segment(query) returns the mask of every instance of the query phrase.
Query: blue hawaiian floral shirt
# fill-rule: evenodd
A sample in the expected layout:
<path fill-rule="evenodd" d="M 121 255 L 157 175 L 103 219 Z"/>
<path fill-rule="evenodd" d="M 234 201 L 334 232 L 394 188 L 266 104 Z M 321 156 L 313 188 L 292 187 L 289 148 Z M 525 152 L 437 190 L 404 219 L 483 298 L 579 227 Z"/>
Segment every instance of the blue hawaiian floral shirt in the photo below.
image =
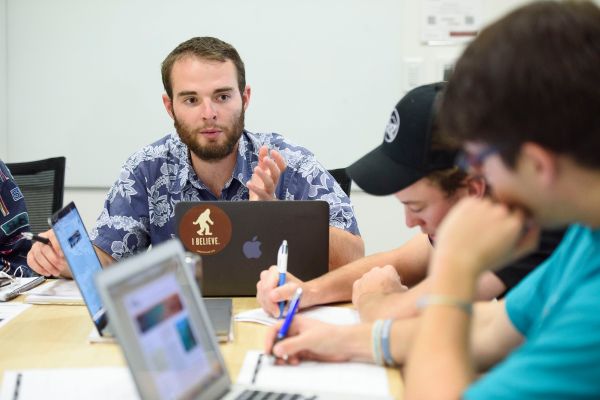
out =
<path fill-rule="evenodd" d="M 6 165 L 0 159 L 0 270 L 12 275 L 23 276 L 29 276 L 33 275 L 33 271 L 27 266 L 26 256 L 31 247 L 31 242 L 22 238 L 21 233 L 30 231 L 29 219 L 23 194 L 17 185 Z"/>
<path fill-rule="evenodd" d="M 287 167 L 281 176 L 275 192 L 276 197 L 281 200 L 323 200 L 328 202 L 330 207 L 330 225 L 358 235 L 359 231 L 350 200 L 335 180 L 307 149 L 293 144 L 276 133 L 258 134 L 244 131 L 239 142 L 236 165 L 231 178 L 225 185 L 218 199 L 199 179 L 189 161 L 187 146 L 182 143 L 177 133 L 168 135 L 132 155 L 125 163 L 116 182 L 108 192 L 103 209 L 91 234 L 94 244 L 116 259 L 129 256 L 151 245 L 155 245 L 174 237 L 175 229 L 174 211 L 176 202 L 185 201 L 207 201 L 220 200 L 241 201 L 250 199 L 246 184 L 251 178 L 253 169 L 258 163 L 258 153 L 261 146 L 265 145 L 280 152 L 287 162 Z"/>

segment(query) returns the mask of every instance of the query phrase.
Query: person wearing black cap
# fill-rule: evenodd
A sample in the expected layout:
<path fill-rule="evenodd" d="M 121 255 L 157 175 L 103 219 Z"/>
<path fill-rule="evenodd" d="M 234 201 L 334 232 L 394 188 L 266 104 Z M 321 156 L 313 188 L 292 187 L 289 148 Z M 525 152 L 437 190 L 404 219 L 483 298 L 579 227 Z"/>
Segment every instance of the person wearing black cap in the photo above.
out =
<path fill-rule="evenodd" d="M 298 285 L 303 287 L 303 296 L 301 304 L 303 308 L 326 303 L 352 300 L 359 310 L 362 320 L 371 320 L 384 317 L 408 317 L 417 313 L 416 300 L 427 292 L 427 267 L 433 247 L 437 228 L 450 209 L 461 199 L 468 196 L 482 198 L 490 190 L 481 176 L 469 174 L 456 165 L 459 147 L 439 131 L 436 124 L 436 100 L 444 87 L 444 83 L 434 83 L 414 88 L 400 100 L 392 112 L 384 134 L 383 143 L 347 168 L 348 174 L 365 192 L 376 195 L 394 195 L 404 206 L 407 227 L 420 227 L 424 235 L 418 235 L 399 248 L 365 257 L 308 282 L 302 282 L 292 276 L 288 276 L 287 284 L 277 288 L 278 274 L 275 268 L 262 272 L 257 288 L 257 298 L 264 310 L 272 315 L 278 315 L 278 302 L 290 299 Z M 489 300 L 502 295 L 550 255 L 562 237 L 563 231 L 545 233 L 540 247 L 536 252 L 493 273 L 483 274 L 478 287 L 478 299 Z"/>
<path fill-rule="evenodd" d="M 435 250 L 429 266 L 430 291 L 420 302 L 420 315 L 414 318 L 346 326 L 336 326 L 300 316 L 294 319 L 285 340 L 274 342 L 280 323 L 268 330 L 265 350 L 296 364 L 300 359 L 373 362 L 389 365 L 403 364 L 404 399 L 520 399 L 600 399 L 600 312 L 600 141 L 600 67 L 600 7 L 590 1 L 537 1 L 518 8 L 481 31 L 459 59 L 442 98 L 438 120 L 445 132 L 461 141 L 471 171 L 483 174 L 493 187 L 496 201 L 469 197 L 460 201 L 447 215 L 437 232 Z M 541 228 L 569 227 L 553 255 L 498 302 L 475 302 L 478 277 L 535 248 Z"/>

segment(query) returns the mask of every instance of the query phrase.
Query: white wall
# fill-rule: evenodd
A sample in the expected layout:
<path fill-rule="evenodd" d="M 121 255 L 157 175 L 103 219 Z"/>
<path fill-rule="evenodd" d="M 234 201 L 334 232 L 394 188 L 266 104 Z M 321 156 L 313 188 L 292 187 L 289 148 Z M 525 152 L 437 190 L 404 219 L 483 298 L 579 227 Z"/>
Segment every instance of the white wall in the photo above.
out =
<path fill-rule="evenodd" d="M 224 0 L 217 2 L 194 0 L 103 0 L 0 0 L 0 157 L 12 162 L 68 154 L 65 202 L 75 200 L 87 225 L 91 227 L 98 214 L 109 186 L 116 177 L 121 164 L 129 154 L 171 130 L 171 122 L 162 108 L 159 66 L 165 55 L 178 43 L 195 35 L 213 35 L 230 42 L 239 50 L 246 63 L 248 82 L 253 86 L 253 100 L 247 115 L 247 128 L 257 131 L 277 131 L 312 150 L 328 169 L 348 164 L 379 144 L 391 109 L 406 90 L 404 58 L 422 59 L 421 83 L 440 80 L 439 61 L 457 58 L 462 46 L 425 47 L 419 41 L 420 0 L 252 0 Z M 417 232 L 405 228 L 402 208 L 393 197 L 371 197 L 358 190 L 352 196 L 368 254 L 397 246 Z M 485 22 L 494 19 L 525 0 L 482 0 Z"/>
<path fill-rule="evenodd" d="M 127 156 L 172 130 L 172 122 L 163 109 L 159 66 L 165 55 L 179 43 L 193 36 L 213 35 L 230 42 L 238 49 L 246 64 L 248 81 L 254 90 L 246 117 L 249 130 L 281 132 L 291 140 L 312 150 L 328 169 L 347 165 L 380 141 L 389 113 L 406 88 L 405 57 L 422 59 L 420 83 L 442 80 L 439 60 L 452 60 L 460 53 L 461 46 L 430 47 L 420 44 L 421 1 L 415 0 L 302 0 L 225 0 L 214 2 L 191 0 L 52 0 L 7 0 L 8 29 L 8 153 L 12 162 L 62 155 L 67 157 L 66 186 L 105 187 L 111 184 Z M 482 1 L 486 19 L 498 15 L 499 10 L 516 1 Z"/>

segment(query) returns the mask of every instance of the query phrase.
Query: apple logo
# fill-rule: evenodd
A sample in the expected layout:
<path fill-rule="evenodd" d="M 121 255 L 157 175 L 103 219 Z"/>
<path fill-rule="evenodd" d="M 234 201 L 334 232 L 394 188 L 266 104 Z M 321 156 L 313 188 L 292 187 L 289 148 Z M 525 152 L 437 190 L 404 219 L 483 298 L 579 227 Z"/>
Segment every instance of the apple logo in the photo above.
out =
<path fill-rule="evenodd" d="M 252 241 L 246 241 L 243 245 L 242 251 L 246 258 L 251 259 L 256 259 L 260 257 L 262 253 L 260 249 L 261 243 L 260 241 L 257 241 L 257 236 L 253 236 Z"/>

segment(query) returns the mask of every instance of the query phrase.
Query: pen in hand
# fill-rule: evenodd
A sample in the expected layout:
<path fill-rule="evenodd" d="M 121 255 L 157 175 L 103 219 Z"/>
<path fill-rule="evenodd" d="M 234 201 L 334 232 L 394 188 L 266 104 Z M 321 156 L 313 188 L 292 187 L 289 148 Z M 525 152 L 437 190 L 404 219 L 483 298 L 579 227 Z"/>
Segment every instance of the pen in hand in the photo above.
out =
<path fill-rule="evenodd" d="M 50 245 L 51 241 L 47 238 L 34 234 L 30 232 L 24 232 L 20 235 L 25 239 L 42 243 L 46 245 Z"/>
<path fill-rule="evenodd" d="M 302 293 L 302 288 L 297 288 L 295 293 L 293 297 L 290 302 L 286 316 L 284 321 L 276 336 L 273 346 L 278 342 L 282 340 L 286 337 L 291 324 L 294 317 L 299 307 L 300 300 Z M 283 359 L 285 360 L 288 358 L 284 355 Z"/>
<path fill-rule="evenodd" d="M 279 248 L 277 258 L 277 267 L 279 275 L 279 279 L 278 286 L 284 285 L 286 281 L 287 268 L 288 250 L 287 241 L 283 239 L 283 241 Z M 285 301 L 280 301 L 279 306 L 280 314 L 278 318 L 281 319 L 283 318 L 283 313 L 285 305 Z"/>

